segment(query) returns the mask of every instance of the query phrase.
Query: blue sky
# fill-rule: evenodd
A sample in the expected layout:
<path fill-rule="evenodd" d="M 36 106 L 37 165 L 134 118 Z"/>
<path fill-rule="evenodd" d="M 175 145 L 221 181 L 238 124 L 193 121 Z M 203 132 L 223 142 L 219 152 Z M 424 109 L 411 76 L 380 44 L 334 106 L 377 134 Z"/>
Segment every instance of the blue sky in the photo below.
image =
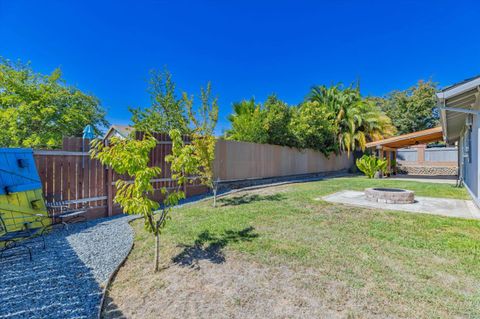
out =
<path fill-rule="evenodd" d="M 480 49 L 478 16 L 480 12 L 480 3 L 460 1 L 235 1 L 85 1 L 47 1 L 0 0 L 0 55 L 13 60 L 31 61 L 34 70 L 47 73 L 60 66 L 67 81 L 97 96 L 107 110 L 109 122 L 122 124 L 129 123 L 128 106 L 149 106 L 149 96 L 146 90 L 149 70 L 169 67 L 179 88 L 195 95 L 210 80 L 220 103 L 219 133 L 229 125 L 227 118 L 232 102 L 252 97 L 262 101 L 272 92 L 292 105 L 300 102 L 313 84 L 349 83 L 360 80 L 363 95 L 383 95 L 394 89 L 405 89 L 420 79 L 432 79 L 443 86 L 480 74 L 479 54 Z"/>

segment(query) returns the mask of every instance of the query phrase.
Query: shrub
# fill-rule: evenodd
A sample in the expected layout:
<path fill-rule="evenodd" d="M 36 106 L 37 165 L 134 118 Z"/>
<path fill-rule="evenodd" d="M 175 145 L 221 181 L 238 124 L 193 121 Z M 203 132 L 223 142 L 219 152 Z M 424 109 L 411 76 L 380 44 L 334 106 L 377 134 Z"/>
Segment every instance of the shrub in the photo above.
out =
<path fill-rule="evenodd" d="M 373 178 L 376 172 L 381 171 L 385 174 L 387 167 L 387 161 L 385 160 L 379 159 L 377 158 L 373 155 L 363 155 L 362 157 L 356 160 L 356 165 L 359 169 L 361 171 L 369 178 Z"/>

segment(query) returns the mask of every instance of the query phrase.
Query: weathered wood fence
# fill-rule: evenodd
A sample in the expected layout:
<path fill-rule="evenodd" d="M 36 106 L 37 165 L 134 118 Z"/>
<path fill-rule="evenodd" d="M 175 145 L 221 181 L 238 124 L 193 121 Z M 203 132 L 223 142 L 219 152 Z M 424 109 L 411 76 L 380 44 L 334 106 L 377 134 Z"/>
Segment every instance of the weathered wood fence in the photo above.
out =
<path fill-rule="evenodd" d="M 44 196 L 47 202 L 66 201 L 73 207 L 85 205 L 89 207 L 88 218 L 95 218 L 115 215 L 121 212 L 118 206 L 113 203 L 115 192 L 114 184 L 119 177 L 110 169 L 104 166 L 97 160 L 91 159 L 89 155 L 90 141 L 79 138 L 64 138 L 62 150 L 34 150 L 34 157 L 41 180 Z M 162 195 L 160 191 L 162 187 L 172 188 L 176 186 L 175 181 L 172 180 L 169 164 L 165 161 L 165 156 L 171 153 L 171 141 L 167 134 L 156 134 L 158 145 L 150 154 L 150 165 L 160 166 L 162 170 L 161 176 L 153 181 L 155 192 L 153 198 L 160 201 Z M 197 195 L 207 191 L 206 187 L 199 185 L 198 181 L 194 181 L 185 188 L 187 196 Z"/>

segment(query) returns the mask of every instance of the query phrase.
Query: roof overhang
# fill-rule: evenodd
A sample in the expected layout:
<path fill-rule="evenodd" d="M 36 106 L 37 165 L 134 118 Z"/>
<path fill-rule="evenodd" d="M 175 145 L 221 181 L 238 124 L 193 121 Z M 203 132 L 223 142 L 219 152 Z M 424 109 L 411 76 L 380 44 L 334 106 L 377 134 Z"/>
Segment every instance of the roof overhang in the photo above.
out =
<path fill-rule="evenodd" d="M 383 148 L 396 149 L 416 145 L 429 143 L 443 140 L 442 128 L 441 126 L 429 129 L 406 134 L 393 137 L 373 142 L 367 143 L 366 146 L 368 148 Z"/>
<path fill-rule="evenodd" d="M 468 114 L 475 114 L 479 115 L 480 103 L 480 78 L 475 78 L 471 80 L 458 85 L 455 85 L 436 94 L 437 101 L 437 105 L 440 111 L 440 119 L 444 134 L 444 139 L 449 143 L 457 141 L 460 137 L 464 128 Z"/>

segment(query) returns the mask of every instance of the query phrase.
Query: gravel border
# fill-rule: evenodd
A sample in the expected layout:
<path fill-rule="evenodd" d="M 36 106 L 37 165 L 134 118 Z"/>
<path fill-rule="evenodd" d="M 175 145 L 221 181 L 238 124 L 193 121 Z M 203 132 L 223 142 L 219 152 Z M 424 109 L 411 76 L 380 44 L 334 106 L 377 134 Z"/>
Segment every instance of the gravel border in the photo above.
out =
<path fill-rule="evenodd" d="M 26 242 L 33 250 L 33 259 L 31 263 L 26 254 L 20 254 L 0 259 L 0 318 L 95 318 L 98 313 L 103 290 L 108 279 L 121 262 L 127 257 L 133 242 L 134 233 L 128 222 L 138 216 L 119 215 L 114 217 L 99 219 L 83 223 L 71 225 L 67 229 L 54 231 L 45 237 L 47 248 L 43 250 L 39 241 Z"/>
<path fill-rule="evenodd" d="M 122 261 L 118 264 L 114 270 L 110 275 L 106 281 L 103 286 L 101 298 L 97 313 L 97 318 L 100 319 L 102 318 L 103 311 L 105 304 L 105 300 L 107 293 L 112 281 L 113 280 L 120 269 L 124 264 L 133 249 L 134 245 L 133 239 L 128 250 L 128 252 L 124 257 Z M 130 220 L 129 222 L 142 217 L 138 216 L 137 217 Z"/>

